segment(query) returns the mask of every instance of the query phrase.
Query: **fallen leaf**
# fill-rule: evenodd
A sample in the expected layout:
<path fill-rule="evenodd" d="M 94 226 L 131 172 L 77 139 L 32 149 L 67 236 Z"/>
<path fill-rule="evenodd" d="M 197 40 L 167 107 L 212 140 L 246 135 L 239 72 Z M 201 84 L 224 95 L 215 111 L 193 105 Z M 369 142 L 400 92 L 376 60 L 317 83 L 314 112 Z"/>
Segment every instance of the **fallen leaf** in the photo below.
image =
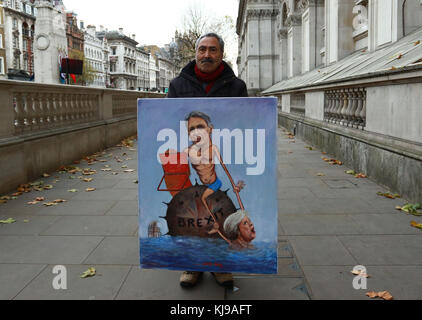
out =
<path fill-rule="evenodd" d="M 316 173 L 318 174 L 316 175 L 321 177 L 326 175 L 323 173 Z"/>
<path fill-rule="evenodd" d="M 416 204 L 407 204 L 399 209 L 397 210 L 401 210 L 409 214 L 416 216 L 422 216 L 422 212 L 418 212 L 418 209 L 422 208 L 420 207 L 422 206 L 418 203 Z"/>
<path fill-rule="evenodd" d="M 397 58 L 397 59 L 401 59 L 403 56 L 403 54 L 399 54 Z"/>
<path fill-rule="evenodd" d="M 96 188 L 88 188 L 87 187 L 86 192 L 91 192 L 96 190 Z"/>
<path fill-rule="evenodd" d="M 93 180 L 93 178 L 83 178 L 83 181 L 86 182 L 92 182 Z"/>
<path fill-rule="evenodd" d="M 134 180 L 133 183 L 138 184 L 139 183 L 138 180 Z"/>
<path fill-rule="evenodd" d="M 72 190 L 68 190 L 68 192 L 75 193 L 79 191 L 76 189 L 70 189 Z"/>
<path fill-rule="evenodd" d="M 135 171 L 134 169 L 128 169 L 123 171 L 126 173 L 131 173 Z"/>
<path fill-rule="evenodd" d="M 10 218 L 6 220 L 0 220 L 0 224 L 11 224 L 16 222 L 17 221 L 12 218 Z"/>
<path fill-rule="evenodd" d="M 45 173 L 41 176 L 45 178 L 50 177 L 50 175 L 46 173 Z"/>
<path fill-rule="evenodd" d="M 422 231 L 422 224 L 420 223 L 414 222 L 416 221 L 411 221 L 411 226 L 415 228 L 421 229 Z"/>
<path fill-rule="evenodd" d="M 57 206 L 57 203 L 53 202 L 47 202 L 43 204 L 44 206 L 49 207 L 53 206 Z"/>
<path fill-rule="evenodd" d="M 420 41 L 419 40 L 414 43 L 415 46 L 420 44 Z"/>
<path fill-rule="evenodd" d="M 357 178 L 367 178 L 367 176 L 365 174 L 361 173 L 357 174 L 354 176 Z"/>
<path fill-rule="evenodd" d="M 0 200 L 10 200 L 11 199 L 10 196 L 2 196 L 1 198 L 0 196 Z"/>
<path fill-rule="evenodd" d="M 327 155 L 327 152 L 322 152 L 323 155 Z"/>
<path fill-rule="evenodd" d="M 81 278 L 85 278 L 92 277 L 96 275 L 96 269 L 91 267 L 92 268 L 90 268 L 81 275 Z"/>
<path fill-rule="evenodd" d="M 345 171 L 346 174 L 352 175 L 356 175 L 356 172 L 353 170 L 348 170 L 350 171 Z"/>
<path fill-rule="evenodd" d="M 31 202 L 27 202 L 27 204 L 31 205 L 35 205 L 40 203 L 37 201 L 29 201 Z"/>
<path fill-rule="evenodd" d="M 112 175 L 118 175 L 120 173 L 114 172 L 112 172 Z"/>
<path fill-rule="evenodd" d="M 30 220 L 25 220 L 27 219 L 23 220 L 24 223 L 28 223 L 29 221 Z"/>
<path fill-rule="evenodd" d="M 121 168 L 125 168 L 124 169 L 129 167 L 127 165 L 123 165 Z"/>
<path fill-rule="evenodd" d="M 59 203 L 63 203 L 68 201 L 66 200 L 61 199 L 57 199 L 53 201 L 54 203 L 58 204 Z"/>
<path fill-rule="evenodd" d="M 45 190 L 49 190 L 53 189 L 53 186 L 51 185 L 46 185 L 42 188 Z"/>
<path fill-rule="evenodd" d="M 371 277 L 367 274 L 361 271 L 357 270 L 354 270 L 350 272 L 352 273 L 352 274 L 367 278 L 369 278 Z"/>
<path fill-rule="evenodd" d="M 100 170 L 103 170 L 101 171 L 108 172 L 113 170 L 110 168 L 104 168 Z"/>
<path fill-rule="evenodd" d="M 393 296 L 387 291 L 376 292 L 372 291 L 365 294 L 372 299 L 377 298 L 381 298 L 385 300 L 389 301 L 393 300 Z"/>
<path fill-rule="evenodd" d="M 377 195 L 387 197 L 385 198 L 393 199 L 400 198 L 402 197 L 398 194 L 394 194 L 388 193 L 378 192 Z M 398 207 L 398 210 L 401 210 L 401 207 Z M 397 210 L 397 207 L 396 208 Z"/>

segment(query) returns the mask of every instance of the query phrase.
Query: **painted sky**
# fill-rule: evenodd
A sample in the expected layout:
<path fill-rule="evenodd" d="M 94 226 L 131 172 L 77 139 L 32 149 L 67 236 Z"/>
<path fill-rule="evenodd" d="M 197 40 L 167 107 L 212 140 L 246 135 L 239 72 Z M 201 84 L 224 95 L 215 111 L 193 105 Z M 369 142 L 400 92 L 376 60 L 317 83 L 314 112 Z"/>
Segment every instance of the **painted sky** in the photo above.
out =
<path fill-rule="evenodd" d="M 256 133 L 258 129 L 266 129 L 265 156 L 265 170 L 263 174 L 258 176 L 248 176 L 246 168 L 255 166 L 246 164 L 241 165 L 235 164 L 226 165 L 235 182 L 242 180 L 246 182 L 246 187 L 240 195 L 246 209 L 250 214 L 257 232 L 257 241 L 276 241 L 277 233 L 277 159 L 276 130 L 277 126 L 276 105 L 276 98 L 227 98 L 210 99 L 140 99 L 138 109 L 139 173 L 139 185 L 140 189 L 139 200 L 141 213 L 140 220 L 140 236 L 144 238 L 147 234 L 147 225 L 153 221 L 161 221 L 162 232 L 167 232 L 167 226 L 164 220 L 157 217 L 166 215 L 166 207 L 163 202 L 171 202 L 171 195 L 167 192 L 157 192 L 156 190 L 163 175 L 163 169 L 157 158 L 157 152 L 164 143 L 157 141 L 157 135 L 163 129 L 168 128 L 180 135 L 180 124 L 191 111 L 203 111 L 211 117 L 215 129 L 253 129 L 255 133 L 254 154 L 255 156 L 257 140 Z M 223 185 L 222 190 L 230 189 L 229 194 L 234 204 L 239 207 L 229 180 L 220 164 L 216 165 L 217 176 L 222 180 Z M 200 182 L 195 171 L 191 168 L 191 180 L 194 185 L 196 178 Z M 235 155 L 235 149 L 233 145 L 232 152 L 232 160 Z M 223 154 L 224 145 L 222 144 L 220 150 Z M 180 151 L 180 146 L 176 149 Z"/>

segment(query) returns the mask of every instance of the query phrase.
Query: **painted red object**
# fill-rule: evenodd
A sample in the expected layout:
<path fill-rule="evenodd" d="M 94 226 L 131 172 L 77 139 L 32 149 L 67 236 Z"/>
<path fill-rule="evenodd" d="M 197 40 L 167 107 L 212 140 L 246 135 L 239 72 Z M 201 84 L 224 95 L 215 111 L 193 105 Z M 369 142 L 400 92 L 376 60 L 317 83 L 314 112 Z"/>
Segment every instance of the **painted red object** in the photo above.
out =
<path fill-rule="evenodd" d="M 190 168 L 188 162 L 187 155 L 173 150 L 167 150 L 164 154 L 160 154 L 160 160 L 162 164 L 164 172 L 164 175 L 159 184 L 157 191 L 166 191 L 170 192 L 173 197 L 181 191 L 188 188 L 192 187 L 192 184 L 189 178 L 190 176 Z M 161 189 L 162 184 L 165 180 L 166 189 Z"/>

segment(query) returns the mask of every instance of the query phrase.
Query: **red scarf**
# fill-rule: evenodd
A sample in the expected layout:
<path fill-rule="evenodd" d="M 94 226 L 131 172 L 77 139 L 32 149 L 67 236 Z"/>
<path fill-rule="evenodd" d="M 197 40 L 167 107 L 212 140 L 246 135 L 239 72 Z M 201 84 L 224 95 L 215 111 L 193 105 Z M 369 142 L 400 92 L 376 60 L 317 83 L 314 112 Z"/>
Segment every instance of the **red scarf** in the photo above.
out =
<path fill-rule="evenodd" d="M 199 70 L 199 69 L 196 64 L 195 67 L 195 72 L 196 76 L 201 82 L 206 83 L 208 84 L 206 88 L 205 89 L 207 95 L 215 83 L 216 79 L 221 75 L 224 70 L 224 65 L 222 62 L 220 65 L 214 72 L 210 73 L 205 73 Z"/>

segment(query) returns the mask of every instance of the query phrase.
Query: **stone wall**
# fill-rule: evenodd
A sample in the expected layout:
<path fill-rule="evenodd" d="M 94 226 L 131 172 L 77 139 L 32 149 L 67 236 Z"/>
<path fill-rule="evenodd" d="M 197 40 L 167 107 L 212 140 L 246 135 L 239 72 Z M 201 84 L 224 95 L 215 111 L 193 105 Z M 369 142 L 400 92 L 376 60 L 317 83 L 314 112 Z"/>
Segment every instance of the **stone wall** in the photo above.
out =
<path fill-rule="evenodd" d="M 84 157 L 117 144 L 124 138 L 136 134 L 137 130 L 137 98 L 159 98 L 165 96 L 160 94 L 106 89 L 93 89 L 84 87 L 56 85 L 43 85 L 31 83 L 14 81 L 0 81 L 0 111 L 2 115 L 0 119 L 0 195 L 16 189 L 18 185 L 32 181 L 40 177 L 44 173 L 55 171 L 61 166 L 70 164 Z"/>
<path fill-rule="evenodd" d="M 356 171 L 366 173 L 370 179 L 384 186 L 393 192 L 401 195 L 405 199 L 413 203 L 422 202 L 422 156 L 413 151 L 410 143 L 394 140 L 378 134 L 363 131 L 359 132 L 352 129 L 340 128 L 334 125 L 310 119 L 306 119 L 279 111 L 279 125 L 289 130 L 308 143 L 344 162 L 349 167 Z"/>

